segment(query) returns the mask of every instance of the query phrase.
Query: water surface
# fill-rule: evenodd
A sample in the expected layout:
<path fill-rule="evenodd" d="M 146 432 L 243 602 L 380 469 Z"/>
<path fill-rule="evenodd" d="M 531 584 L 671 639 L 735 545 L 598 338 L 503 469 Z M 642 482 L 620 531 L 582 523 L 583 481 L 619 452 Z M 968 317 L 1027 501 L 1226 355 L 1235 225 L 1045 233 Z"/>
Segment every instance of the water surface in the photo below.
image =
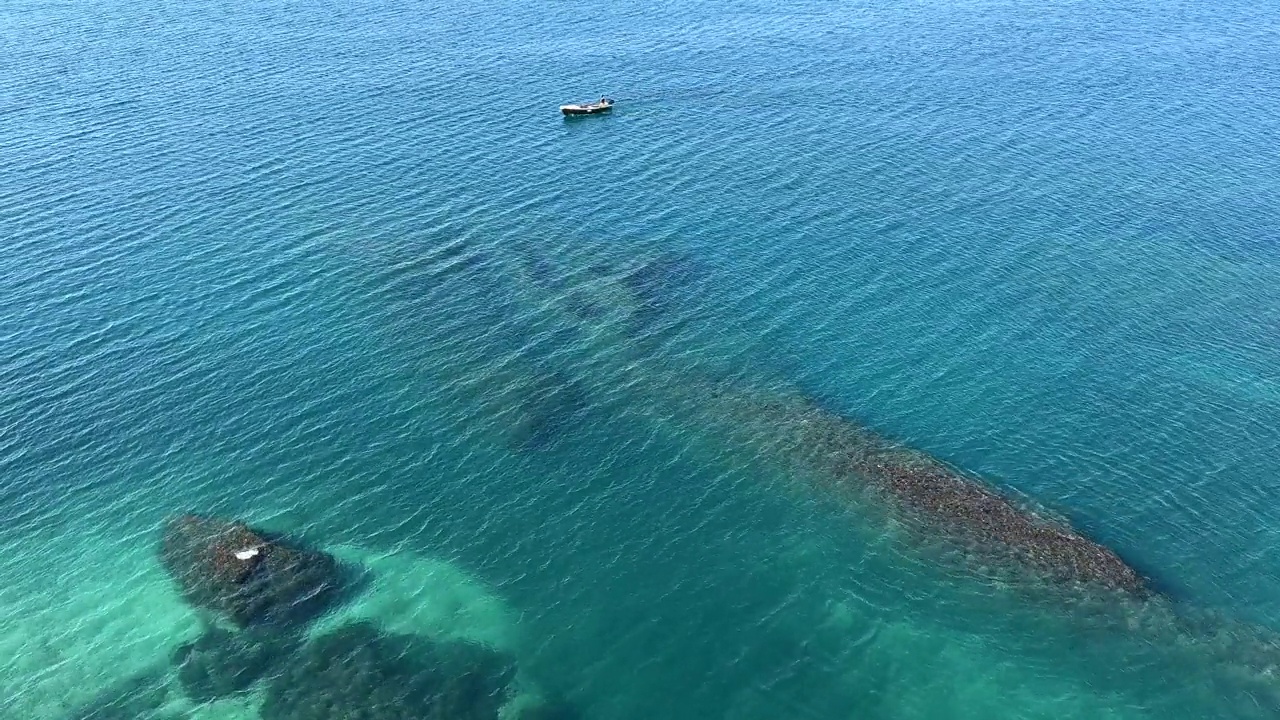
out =
<path fill-rule="evenodd" d="M 1280 13 L 1264 3 L 1145 2 L 735 2 L 151 3 L 13 1 L 0 11 L 0 367 L 0 715 L 65 719 L 121 682 L 158 666 L 199 628 L 155 558 L 162 519 L 180 511 L 249 518 L 388 568 L 381 622 L 507 644 L 540 686 L 571 699 L 588 718 L 1254 718 L 1277 712 L 1280 683 L 1267 686 L 1280 628 L 1278 390 L 1280 140 Z M 1149 576 L 1163 597 L 1151 605 L 1078 609 L 995 579 L 951 552 L 899 534 L 879 509 L 841 501 L 788 461 L 730 398 L 807 397 L 838 416 L 933 455 L 1082 530 Z M 255 717 L 253 697 L 194 707 L 173 693 L 161 717 Z M 564 121 L 555 105 L 605 93 L 620 101 L 613 116 Z"/>

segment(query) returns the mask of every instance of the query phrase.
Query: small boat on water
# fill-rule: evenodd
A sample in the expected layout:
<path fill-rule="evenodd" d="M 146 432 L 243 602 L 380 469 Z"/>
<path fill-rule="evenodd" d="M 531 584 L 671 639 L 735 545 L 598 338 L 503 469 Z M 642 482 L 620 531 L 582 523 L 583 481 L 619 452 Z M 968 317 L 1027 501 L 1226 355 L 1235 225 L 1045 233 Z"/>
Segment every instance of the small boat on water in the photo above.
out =
<path fill-rule="evenodd" d="M 607 97 L 601 97 L 600 100 L 591 102 L 567 104 L 559 106 L 561 111 L 566 116 L 598 114 L 608 112 L 612 109 L 615 101 Z"/>

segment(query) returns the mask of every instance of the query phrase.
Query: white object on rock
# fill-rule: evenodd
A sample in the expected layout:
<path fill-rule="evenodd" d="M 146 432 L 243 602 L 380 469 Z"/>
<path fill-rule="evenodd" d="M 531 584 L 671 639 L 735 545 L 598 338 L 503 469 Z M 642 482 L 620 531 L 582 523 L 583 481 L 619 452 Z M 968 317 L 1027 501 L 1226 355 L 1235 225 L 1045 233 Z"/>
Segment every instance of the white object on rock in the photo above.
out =
<path fill-rule="evenodd" d="M 261 553 L 257 547 L 252 547 L 236 552 L 235 557 L 239 560 L 245 561 L 257 556 Z"/>

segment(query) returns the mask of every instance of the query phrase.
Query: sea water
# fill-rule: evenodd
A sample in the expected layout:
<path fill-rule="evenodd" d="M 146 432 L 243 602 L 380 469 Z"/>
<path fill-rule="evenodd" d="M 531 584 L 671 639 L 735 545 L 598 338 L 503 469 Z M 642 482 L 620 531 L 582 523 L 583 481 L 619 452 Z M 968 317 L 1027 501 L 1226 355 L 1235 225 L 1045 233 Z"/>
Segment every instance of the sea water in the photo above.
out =
<path fill-rule="evenodd" d="M 585 718 L 1256 718 L 1280 713 L 1280 515 L 1280 155 L 1280 8 L 1263 2 L 1155 0 L 636 3 L 625 0 L 376 2 L 10 0 L 0 10 L 0 717 L 127 717 L 151 677 L 172 679 L 171 654 L 203 625 L 156 557 L 164 518 L 190 512 L 244 520 L 292 535 L 371 571 L 372 584 L 322 625 L 369 617 L 389 630 L 472 639 L 514 654 L 530 684 L 572 703 Z M 941 561 L 929 538 L 908 540 L 875 504 L 844 502 L 788 464 L 732 398 L 807 397 L 826 411 L 943 460 L 1113 549 L 1151 580 L 1156 600 L 1081 609 L 990 579 L 976 563 Z M 146 717 L 257 718 L 257 694 L 196 705 L 175 692 L 142 708 Z M 607 94 L 619 102 L 610 116 L 563 120 L 555 106 Z"/>

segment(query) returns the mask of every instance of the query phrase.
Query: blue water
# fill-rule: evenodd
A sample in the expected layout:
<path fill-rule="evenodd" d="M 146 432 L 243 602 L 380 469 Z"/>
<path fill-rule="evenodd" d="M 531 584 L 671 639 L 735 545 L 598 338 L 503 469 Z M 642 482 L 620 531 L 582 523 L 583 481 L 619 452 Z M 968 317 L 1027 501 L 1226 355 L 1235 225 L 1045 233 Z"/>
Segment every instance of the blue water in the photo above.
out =
<path fill-rule="evenodd" d="M 1280 718 L 1280 244 L 1280 7 L 1260 2 L 1107 1 L 727 2 L 135 2 L 12 0 L 0 11 L 0 501 L 0 717 L 61 718 L 171 652 L 191 623 L 154 559 L 160 523 L 172 513 L 199 512 L 274 524 L 314 543 L 440 559 L 487 587 L 518 619 L 520 667 L 592 718 Z M 1102 633 L 1072 612 L 936 564 L 869 514 L 818 492 L 715 399 L 718 392 L 808 395 L 863 425 L 936 456 L 1069 522 L 1137 566 L 1193 629 Z M 173 699 L 156 717 L 256 717 L 252 702 L 194 708 Z M 563 120 L 555 105 L 606 93 L 619 101 L 612 116 Z M 1217 632 L 1243 669 L 1196 645 Z M 1101 610 L 1141 626 L 1131 607 Z M 1233 648 L 1271 647 L 1256 660 Z"/>

